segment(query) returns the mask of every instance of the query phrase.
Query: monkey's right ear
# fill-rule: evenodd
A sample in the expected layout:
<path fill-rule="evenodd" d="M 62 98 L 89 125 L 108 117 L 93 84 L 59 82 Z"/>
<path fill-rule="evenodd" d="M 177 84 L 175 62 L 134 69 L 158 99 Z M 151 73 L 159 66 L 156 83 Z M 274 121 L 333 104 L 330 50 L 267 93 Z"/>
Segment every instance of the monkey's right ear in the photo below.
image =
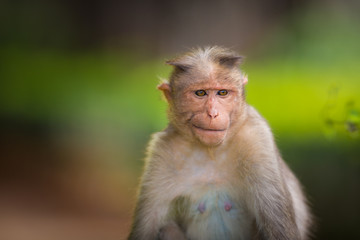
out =
<path fill-rule="evenodd" d="M 164 95 L 168 102 L 170 102 L 171 98 L 171 88 L 169 84 L 170 83 L 164 82 L 157 86 L 158 89 L 163 92 Z"/>
<path fill-rule="evenodd" d="M 190 65 L 183 63 L 175 59 L 176 60 L 169 60 L 165 62 L 167 64 L 173 66 L 178 69 L 182 71 L 188 71 L 186 70 L 190 69 Z"/>

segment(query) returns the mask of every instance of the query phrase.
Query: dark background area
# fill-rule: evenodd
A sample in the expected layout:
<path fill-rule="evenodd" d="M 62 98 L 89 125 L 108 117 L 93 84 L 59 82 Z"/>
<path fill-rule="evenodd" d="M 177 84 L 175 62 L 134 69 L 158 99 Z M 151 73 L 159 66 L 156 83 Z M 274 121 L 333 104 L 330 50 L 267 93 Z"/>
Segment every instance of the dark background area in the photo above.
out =
<path fill-rule="evenodd" d="M 166 78 L 171 70 L 164 61 L 192 47 L 217 44 L 232 48 L 247 57 L 242 67 L 249 76 L 246 99 L 269 121 L 282 154 L 303 184 L 316 219 L 313 239 L 360 239 L 360 231 L 357 226 L 360 220 L 360 138 L 358 129 L 360 124 L 360 31 L 359 2 L 347 0 L 289 1 L 282 0 L 256 1 L 235 0 L 217 1 L 115 1 L 5 0 L 0 3 L 0 240 L 45 239 L 125 239 L 129 230 L 137 185 L 141 172 L 146 144 L 153 132 L 159 131 L 166 126 L 166 105 L 156 87 L 160 78 Z"/>

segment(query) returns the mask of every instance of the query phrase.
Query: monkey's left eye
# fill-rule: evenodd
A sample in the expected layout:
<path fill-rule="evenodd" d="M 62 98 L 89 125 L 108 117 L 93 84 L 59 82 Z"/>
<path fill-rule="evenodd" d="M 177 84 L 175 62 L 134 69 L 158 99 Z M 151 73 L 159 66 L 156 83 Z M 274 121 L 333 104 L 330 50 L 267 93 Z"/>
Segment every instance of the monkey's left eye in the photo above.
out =
<path fill-rule="evenodd" d="M 224 96 L 228 94 L 228 91 L 226 90 L 219 90 L 217 94 L 221 96 Z"/>
<path fill-rule="evenodd" d="M 195 94 L 198 96 L 205 96 L 206 95 L 206 91 L 204 90 L 199 90 L 195 91 Z"/>

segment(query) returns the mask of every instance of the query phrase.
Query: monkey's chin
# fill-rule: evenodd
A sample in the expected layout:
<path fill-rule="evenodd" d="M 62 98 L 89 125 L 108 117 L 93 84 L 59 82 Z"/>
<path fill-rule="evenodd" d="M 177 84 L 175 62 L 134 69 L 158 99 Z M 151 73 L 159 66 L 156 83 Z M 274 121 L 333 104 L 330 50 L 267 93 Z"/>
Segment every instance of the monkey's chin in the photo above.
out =
<path fill-rule="evenodd" d="M 224 140 L 226 136 L 227 130 L 228 129 L 206 129 L 193 125 L 193 132 L 199 141 L 203 144 L 207 146 L 214 147 L 220 145 Z"/>

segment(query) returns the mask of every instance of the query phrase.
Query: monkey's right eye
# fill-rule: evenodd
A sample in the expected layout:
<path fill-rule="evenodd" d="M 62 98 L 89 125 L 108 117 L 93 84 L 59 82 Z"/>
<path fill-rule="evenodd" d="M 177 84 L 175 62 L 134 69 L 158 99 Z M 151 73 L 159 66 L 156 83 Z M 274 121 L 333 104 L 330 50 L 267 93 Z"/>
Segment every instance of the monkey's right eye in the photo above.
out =
<path fill-rule="evenodd" d="M 206 91 L 204 90 L 199 90 L 195 91 L 195 94 L 198 96 L 205 96 L 206 95 Z"/>

